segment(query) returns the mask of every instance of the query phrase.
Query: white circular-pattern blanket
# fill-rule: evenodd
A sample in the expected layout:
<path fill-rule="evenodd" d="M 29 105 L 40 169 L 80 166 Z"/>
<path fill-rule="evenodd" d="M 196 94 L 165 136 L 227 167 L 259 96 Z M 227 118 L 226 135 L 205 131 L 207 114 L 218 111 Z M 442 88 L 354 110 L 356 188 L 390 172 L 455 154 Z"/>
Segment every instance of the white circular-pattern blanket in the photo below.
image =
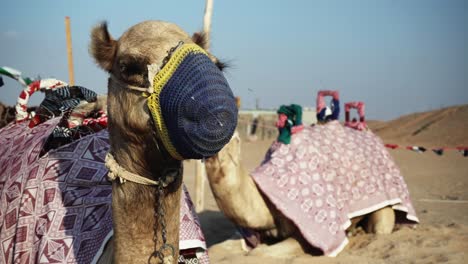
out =
<path fill-rule="evenodd" d="M 379 138 L 370 131 L 360 131 L 345 127 L 336 121 L 324 125 L 307 127 L 302 131 L 292 136 L 291 144 L 273 143 L 261 165 L 257 168 L 251 174 L 259 188 L 284 215 L 293 221 L 306 239 L 311 245 L 320 249 L 328 256 L 336 256 L 348 242 L 345 231 L 350 224 L 350 218 L 368 213 L 387 206 L 404 212 L 408 221 L 413 223 L 419 221 L 411 202 L 407 186 L 397 166 Z"/>

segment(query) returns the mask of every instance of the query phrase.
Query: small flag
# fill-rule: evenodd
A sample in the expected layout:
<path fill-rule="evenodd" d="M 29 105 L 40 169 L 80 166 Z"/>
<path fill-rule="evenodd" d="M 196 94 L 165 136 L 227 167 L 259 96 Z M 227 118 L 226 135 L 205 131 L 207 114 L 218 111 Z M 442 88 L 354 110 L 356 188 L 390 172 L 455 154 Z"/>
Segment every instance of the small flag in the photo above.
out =
<path fill-rule="evenodd" d="M 3 66 L 4 67 L 0 67 L 0 74 L 2 74 L 9 77 L 14 79 L 17 80 L 20 78 L 22 73 L 19 71 L 15 69 L 9 67 Z"/>
<path fill-rule="evenodd" d="M 444 149 L 442 148 L 438 148 L 436 149 L 432 149 L 432 151 L 436 154 L 440 156 L 442 156 L 444 152 Z"/>
<path fill-rule="evenodd" d="M 389 148 L 394 149 L 398 148 L 398 145 L 394 144 L 385 144 L 385 147 Z"/>
<path fill-rule="evenodd" d="M 458 147 L 455 148 L 459 151 L 461 152 L 464 157 L 468 157 L 468 147 L 462 146 Z"/>
<path fill-rule="evenodd" d="M 422 153 L 426 151 L 426 148 L 418 146 L 407 146 L 406 149 L 416 151 L 414 152 Z"/>
<path fill-rule="evenodd" d="M 459 150 L 460 152 L 460 154 L 461 152 L 464 157 L 468 157 L 468 149 L 461 149 Z"/>
<path fill-rule="evenodd" d="M 21 83 L 25 87 L 31 83 L 33 81 L 29 78 L 23 78 L 21 72 L 15 69 L 9 67 L 3 66 L 4 67 L 0 67 L 0 75 L 8 76 L 9 77 L 16 80 Z"/>

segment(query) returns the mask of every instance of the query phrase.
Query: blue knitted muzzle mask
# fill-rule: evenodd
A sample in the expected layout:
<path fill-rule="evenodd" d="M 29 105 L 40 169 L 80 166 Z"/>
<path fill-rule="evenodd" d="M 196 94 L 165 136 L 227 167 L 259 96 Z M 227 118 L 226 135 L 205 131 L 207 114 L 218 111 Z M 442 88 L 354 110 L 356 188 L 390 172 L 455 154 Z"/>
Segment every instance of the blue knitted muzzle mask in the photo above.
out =
<path fill-rule="evenodd" d="M 189 159 L 200 159 L 213 156 L 229 142 L 235 130 L 237 123 L 238 111 L 235 98 L 223 74 L 207 55 L 205 51 L 195 44 L 182 44 L 174 51 L 163 67 L 153 78 L 148 97 L 148 104 L 155 128 L 164 146 L 173 158 L 180 160 Z"/>

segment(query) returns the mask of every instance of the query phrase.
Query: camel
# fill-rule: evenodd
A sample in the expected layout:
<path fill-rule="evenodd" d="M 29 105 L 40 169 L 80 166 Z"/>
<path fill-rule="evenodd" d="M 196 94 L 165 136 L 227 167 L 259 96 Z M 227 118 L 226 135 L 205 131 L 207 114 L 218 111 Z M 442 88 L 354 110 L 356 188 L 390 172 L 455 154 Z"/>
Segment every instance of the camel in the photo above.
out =
<path fill-rule="evenodd" d="M 14 120 L 15 116 L 15 108 L 10 106 L 5 105 L 2 103 L 0 103 L 0 128 L 4 127 L 5 126 Z"/>
<path fill-rule="evenodd" d="M 170 55 L 179 47 L 181 42 L 185 44 L 197 44 L 203 47 L 205 40 L 203 34 L 196 33 L 191 37 L 179 27 L 171 23 L 160 21 L 146 21 L 129 28 L 118 40 L 112 39 L 105 22 L 92 29 L 91 37 L 90 52 L 98 65 L 109 74 L 107 105 L 109 122 L 108 126 L 113 162 L 110 166 L 110 172 L 115 174 L 122 170 L 141 176 L 144 180 L 157 181 L 159 186 L 144 185 L 130 181 L 114 180 L 112 187 L 112 202 L 114 233 L 113 244 L 109 244 L 100 262 L 107 262 L 111 253 L 113 259 L 111 263 L 155 263 L 177 263 L 179 251 L 179 219 L 182 178 L 182 162 L 180 158 L 175 158 L 165 145 L 161 144 L 163 135 L 154 129 L 150 111 L 147 105 L 147 97 L 142 96 L 142 88 L 132 89 L 132 87 L 151 87 L 152 81 L 149 76 L 152 69 L 148 65 L 158 65 L 162 70 Z M 220 70 L 223 64 L 210 54 L 206 54 Z M 226 136 L 226 144 L 234 131 L 234 124 L 231 131 L 222 131 Z M 232 102 L 225 102 L 235 104 L 231 91 Z"/>
<path fill-rule="evenodd" d="M 227 218 L 240 227 L 256 231 L 260 236 L 260 240 L 266 243 L 256 247 L 247 254 L 251 255 L 287 258 L 307 253 L 314 254 L 321 254 L 307 243 L 291 220 L 287 218 L 260 192 L 251 176 L 244 169 L 240 158 L 241 148 L 241 140 L 237 133 L 229 143 L 217 154 L 213 157 L 206 159 L 205 163 L 208 180 L 215 199 L 218 206 Z M 395 224 L 395 213 L 391 207 L 385 207 L 365 215 L 353 218 L 346 232 L 354 232 L 359 222 L 363 223 L 365 231 L 377 234 L 391 234 Z M 214 246 L 210 250 L 229 247 L 233 251 L 233 241 L 240 249 L 242 242 L 232 239 Z"/>

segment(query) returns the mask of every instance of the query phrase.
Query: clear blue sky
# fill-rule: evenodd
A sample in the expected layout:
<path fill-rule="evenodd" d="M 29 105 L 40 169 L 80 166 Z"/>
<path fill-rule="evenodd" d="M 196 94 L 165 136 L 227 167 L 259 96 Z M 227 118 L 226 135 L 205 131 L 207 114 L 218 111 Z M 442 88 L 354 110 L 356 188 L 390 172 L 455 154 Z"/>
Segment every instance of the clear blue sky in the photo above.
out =
<path fill-rule="evenodd" d="M 212 29 L 212 51 L 216 56 L 230 61 L 233 66 L 226 75 L 235 94 L 241 96 L 244 109 L 255 107 L 255 98 L 259 98 L 260 107 L 276 108 L 283 104 L 295 103 L 314 107 L 316 94 L 319 89 L 340 89 L 342 102 L 360 100 L 366 102 L 368 119 L 391 119 L 407 113 L 429 110 L 451 105 L 468 103 L 468 0 L 413 0 L 311 1 L 247 0 L 225 1 L 215 0 Z M 50 1 L 2 1 L 0 12 L 0 66 L 9 66 L 22 71 L 25 76 L 53 77 L 68 81 L 64 20 L 65 15 L 71 17 L 74 62 L 76 83 L 102 93 L 106 92 L 107 75 L 95 65 L 88 53 L 89 33 L 93 25 L 104 20 L 108 21 L 111 34 L 117 38 L 129 27 L 141 21 L 155 19 L 174 22 L 190 33 L 202 29 L 205 0 L 130 1 L 102 0 Z M 13 80 L 4 78 L 6 85 L 0 88 L 0 100 L 9 104 L 15 103 L 21 87 Z M 35 94 L 31 102 L 38 104 L 42 97 Z"/>

